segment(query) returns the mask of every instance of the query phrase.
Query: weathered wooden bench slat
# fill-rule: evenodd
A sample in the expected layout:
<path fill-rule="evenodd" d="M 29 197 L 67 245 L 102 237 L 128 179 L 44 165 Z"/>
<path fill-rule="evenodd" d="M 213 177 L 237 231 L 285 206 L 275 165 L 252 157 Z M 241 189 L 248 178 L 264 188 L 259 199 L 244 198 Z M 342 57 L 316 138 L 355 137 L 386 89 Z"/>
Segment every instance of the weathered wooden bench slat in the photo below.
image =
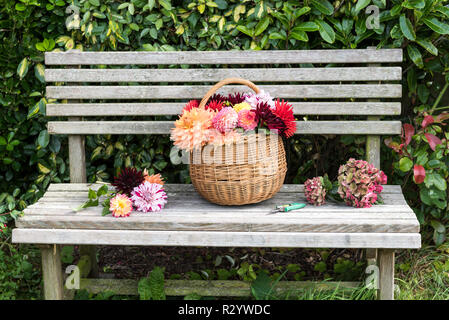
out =
<path fill-rule="evenodd" d="M 32 215 L 53 215 L 58 216 L 62 215 L 67 216 L 73 215 L 86 216 L 97 216 L 102 212 L 97 209 L 91 208 L 86 209 L 78 213 L 73 212 L 74 207 L 68 207 L 46 208 L 37 206 L 28 208 L 26 213 Z M 360 217 L 360 210 L 348 210 L 342 207 L 333 208 L 329 208 L 321 211 L 321 215 L 317 213 L 318 210 L 310 212 L 306 211 L 301 211 L 302 218 L 332 218 L 338 215 L 342 218 L 355 219 Z M 379 219 L 397 219 L 409 218 L 413 219 L 413 212 L 407 209 L 402 205 L 390 206 L 392 205 L 385 205 L 372 213 Z M 210 213 L 212 208 L 206 207 L 191 211 L 187 210 L 179 211 L 179 206 L 174 209 L 167 208 L 164 212 L 168 216 L 204 216 Z M 219 209 L 213 212 L 216 217 L 238 217 L 241 212 L 236 208 L 231 207 L 226 210 Z M 248 209 L 245 213 L 245 218 L 255 218 L 267 215 L 270 210 L 262 209 Z M 185 203 L 184 206 L 195 204 L 193 203 Z M 284 215 L 284 219 L 289 219 L 288 215 Z M 369 216 L 368 212 L 362 215 Z M 274 208 L 274 203 L 270 208 Z M 135 215 L 142 215 L 137 213 Z"/>
<path fill-rule="evenodd" d="M 176 217 L 135 217 L 126 221 L 118 221 L 117 218 L 110 217 L 106 219 L 98 215 L 89 217 L 83 216 L 40 216 L 32 215 L 23 218 L 16 227 L 23 228 L 52 229 L 83 229 L 106 230 L 127 230 L 188 231 L 211 231 L 234 232 L 312 232 L 321 233 L 325 232 L 342 233 L 380 233 L 384 232 L 395 233 L 414 233 L 419 232 L 419 225 L 413 219 L 397 219 L 393 221 L 376 219 L 372 220 L 363 218 L 355 220 L 334 219 L 325 219 L 321 220 L 305 218 L 301 219 L 278 219 L 276 223 L 258 218 L 260 220 L 251 224 L 241 220 L 221 218 L 220 222 L 212 217 L 207 218 L 199 217 L 192 221 L 192 218 Z"/>
<path fill-rule="evenodd" d="M 173 121 L 49 121 L 47 125 L 49 134 L 145 134 L 169 134 L 173 125 Z M 381 135 L 394 134 L 401 134 L 401 121 L 297 121 L 297 127 L 296 134 L 355 134 L 362 135 L 377 134 Z"/>
<path fill-rule="evenodd" d="M 36 208 L 44 203 L 48 203 L 50 207 L 53 206 L 59 206 L 72 203 L 75 205 L 81 201 L 85 201 L 87 195 L 87 191 L 83 192 L 79 191 L 65 192 L 59 192 L 49 191 L 36 203 L 27 208 Z M 215 205 L 202 200 L 200 197 L 197 197 L 195 192 L 172 192 L 168 191 L 167 194 L 178 202 L 183 203 L 181 202 L 189 203 L 199 201 L 202 207 L 211 206 L 215 207 Z M 279 201 L 284 201 L 289 198 L 293 197 L 298 200 L 305 200 L 305 197 L 303 193 L 295 194 L 281 192 L 277 194 L 275 199 L 269 199 L 259 205 L 254 205 L 247 208 L 253 208 L 264 207 L 272 202 Z M 403 204 L 405 200 L 401 194 L 393 193 L 385 193 L 381 195 L 385 205 L 398 206 Z M 341 206 L 329 200 L 327 207 L 332 209 L 335 207 L 340 208 Z"/>
<path fill-rule="evenodd" d="M 221 247 L 277 247 L 328 248 L 393 248 L 397 249 L 406 248 L 421 248 L 421 235 L 417 233 L 309 233 L 287 232 L 243 232 L 183 231 L 152 231 L 130 230 L 90 230 L 68 229 L 35 229 L 15 228 L 13 232 L 13 242 L 18 243 L 51 244 L 107 245 L 134 245 L 157 246 L 199 246 L 204 247 L 208 246 Z"/>
<path fill-rule="evenodd" d="M 211 86 L 203 85 L 190 86 L 182 85 L 177 85 L 169 86 L 165 85 L 155 86 L 112 86 L 46 86 L 46 98 L 59 99 L 169 99 L 201 99 Z M 399 84 L 356 84 L 318 85 L 262 85 L 258 87 L 274 96 L 282 99 L 301 98 L 317 98 L 321 99 L 330 98 L 400 98 L 402 94 L 402 86 Z M 242 86 L 227 86 L 217 91 L 220 93 L 245 92 L 249 89 Z"/>
<path fill-rule="evenodd" d="M 196 82 L 217 82 L 225 78 L 238 77 L 244 78 L 254 82 L 279 82 L 304 81 L 311 82 L 315 81 L 320 82 L 331 81 L 389 81 L 402 79 L 402 67 L 352 67 L 338 68 L 269 68 L 257 69 L 253 68 L 231 69 L 45 69 L 45 81 L 50 82 L 166 82 L 185 82 L 189 83 Z"/>
<path fill-rule="evenodd" d="M 166 103 L 159 102 L 155 103 L 77 103 L 55 104 L 47 104 L 46 109 L 46 116 L 52 116 L 129 116 L 172 115 L 176 115 L 180 114 L 183 108 L 183 103 Z M 401 112 L 401 106 L 400 102 L 292 102 L 294 114 L 299 115 L 399 115 Z"/>
<path fill-rule="evenodd" d="M 168 196 L 172 199 L 171 204 L 167 206 L 165 210 L 167 214 L 202 214 L 206 212 L 224 213 L 229 212 L 231 217 L 233 212 L 243 212 L 247 213 L 252 212 L 267 213 L 277 203 L 283 203 L 293 198 L 297 201 L 305 201 L 304 195 L 280 194 L 276 195 L 276 198 L 267 200 L 260 204 L 256 204 L 242 208 L 230 206 L 219 207 L 214 204 L 208 203 L 194 193 L 183 194 L 179 193 L 169 193 Z M 26 210 L 27 213 L 33 210 L 38 214 L 42 210 L 42 214 L 46 214 L 45 210 L 48 210 L 48 215 L 52 210 L 58 213 L 58 210 L 65 213 L 71 213 L 72 208 L 75 208 L 85 202 L 80 198 L 69 201 L 62 201 L 56 202 L 56 198 L 45 197 L 43 201 L 29 206 Z M 371 213 L 390 212 L 403 212 L 412 213 L 412 210 L 406 207 L 404 199 L 385 196 L 384 199 L 385 203 L 374 208 L 366 209 L 362 216 L 366 216 Z M 301 210 L 301 216 L 304 216 L 308 211 L 319 216 L 316 212 L 350 212 L 358 211 L 353 208 L 338 203 L 334 203 L 329 201 L 325 207 L 317 208 L 313 206 L 309 206 Z M 81 215 L 87 215 L 93 210 L 94 215 L 98 213 L 93 209 L 86 209 L 76 214 Z M 198 204 L 196 208 L 185 208 L 185 205 Z M 70 197 L 70 193 L 66 193 L 66 197 Z"/>
<path fill-rule="evenodd" d="M 402 49 L 384 49 L 380 50 L 370 49 L 347 49 L 329 50 L 282 50 L 266 51 L 262 50 L 258 51 L 183 51 L 161 52 L 81 52 L 77 51 L 57 52 L 46 52 L 45 57 L 45 65 L 94 65 L 98 64 L 113 65 L 137 65 L 204 64 L 224 64 L 228 65 L 235 64 L 286 64 L 309 63 L 373 63 L 402 62 L 403 57 Z"/>
<path fill-rule="evenodd" d="M 73 191 L 86 192 L 90 188 L 94 190 L 99 190 L 97 189 L 105 184 L 99 183 L 53 183 L 48 186 L 47 193 L 52 192 L 66 192 L 64 191 L 73 192 Z M 163 188 L 168 192 L 196 192 L 192 184 L 166 184 Z M 304 184 L 284 184 L 280 190 L 280 194 L 289 192 L 293 192 L 304 193 Z M 383 188 L 382 194 L 388 193 L 393 193 L 402 195 L 401 186 L 397 185 L 384 185 Z"/>
<path fill-rule="evenodd" d="M 77 202 L 85 200 L 87 196 L 87 192 L 72 192 L 68 194 L 65 192 L 49 192 L 40 199 L 39 203 L 58 203 L 58 205 L 62 203 L 71 202 L 77 203 Z M 381 196 L 387 204 L 391 202 L 397 205 L 404 203 L 404 198 L 399 194 L 390 194 L 386 193 Z M 184 201 L 190 202 L 190 193 L 183 194 L 168 192 L 168 196 L 173 196 L 180 197 Z M 281 199 L 293 196 L 288 193 L 285 194 L 280 194 L 279 197 Z M 302 198 L 302 195 L 298 196 L 294 196 L 297 197 Z M 69 194 L 71 198 L 66 198 Z"/>

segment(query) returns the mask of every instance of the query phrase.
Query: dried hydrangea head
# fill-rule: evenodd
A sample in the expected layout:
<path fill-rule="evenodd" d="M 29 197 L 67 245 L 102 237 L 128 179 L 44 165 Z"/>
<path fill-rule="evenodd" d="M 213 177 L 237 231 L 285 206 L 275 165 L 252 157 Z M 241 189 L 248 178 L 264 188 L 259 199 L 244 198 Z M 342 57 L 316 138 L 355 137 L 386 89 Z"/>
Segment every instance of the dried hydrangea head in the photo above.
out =
<path fill-rule="evenodd" d="M 326 195 L 326 190 L 323 183 L 323 178 L 321 177 L 315 177 L 311 179 L 309 179 L 304 183 L 305 193 L 306 198 L 309 203 L 316 206 L 320 206 L 324 204 Z"/>
<path fill-rule="evenodd" d="M 238 114 L 238 126 L 244 129 L 245 131 L 254 130 L 257 125 L 256 116 L 256 112 L 255 114 L 254 110 L 250 110 L 244 109 L 245 110 L 241 110 Z"/>
<path fill-rule="evenodd" d="M 126 195 L 122 194 L 118 194 L 110 200 L 110 205 L 109 209 L 112 214 L 112 216 L 117 217 L 125 217 L 129 216 L 132 211 L 132 203 L 131 201 Z"/>
<path fill-rule="evenodd" d="M 142 172 L 134 168 L 123 168 L 120 172 L 114 179 L 112 183 L 118 193 L 122 193 L 129 196 L 132 190 L 137 186 L 141 184 L 144 180 L 144 176 Z"/>
<path fill-rule="evenodd" d="M 383 172 L 367 162 L 363 160 L 358 160 L 350 158 L 345 165 L 340 166 L 338 174 L 338 193 L 345 202 L 348 205 L 361 208 L 368 208 L 375 204 L 379 195 L 383 189 L 381 185 L 387 183 L 387 177 Z"/>
<path fill-rule="evenodd" d="M 162 185 L 157 183 L 152 183 L 145 181 L 140 185 L 133 190 L 131 198 L 137 210 L 143 212 L 155 212 L 159 211 L 164 208 L 164 207 L 167 202 L 167 196 L 164 190 Z"/>
<path fill-rule="evenodd" d="M 228 132 L 232 130 L 237 126 L 238 120 L 238 115 L 236 111 L 231 107 L 225 107 L 219 111 L 214 117 L 212 121 L 213 125 L 213 127 L 217 130 L 222 133 L 224 133 Z"/>
<path fill-rule="evenodd" d="M 184 150 L 189 151 L 200 148 L 207 143 L 210 132 L 209 132 L 212 126 L 212 120 L 215 113 L 212 111 L 201 108 L 194 108 L 189 111 L 185 111 L 175 123 L 175 128 L 171 128 L 171 140 L 174 141 L 174 145 Z"/>

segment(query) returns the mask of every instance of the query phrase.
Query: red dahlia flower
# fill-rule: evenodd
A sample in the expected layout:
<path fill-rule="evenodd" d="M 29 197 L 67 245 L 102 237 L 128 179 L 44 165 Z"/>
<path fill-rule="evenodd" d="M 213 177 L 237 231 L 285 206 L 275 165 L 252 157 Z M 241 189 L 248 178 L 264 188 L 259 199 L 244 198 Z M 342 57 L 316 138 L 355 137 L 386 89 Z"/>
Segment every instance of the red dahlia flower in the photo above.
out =
<path fill-rule="evenodd" d="M 275 102 L 275 108 L 272 112 L 283 121 L 286 128 L 284 132 L 283 133 L 287 139 L 288 138 L 291 137 L 296 131 L 296 122 L 293 114 L 293 110 L 292 105 L 287 102 L 281 101 L 278 98 Z"/>
<path fill-rule="evenodd" d="M 209 100 L 209 102 L 206 106 L 207 111 L 208 110 L 215 111 L 221 111 L 221 110 L 224 106 L 224 105 L 223 101 L 215 100 Z"/>
<path fill-rule="evenodd" d="M 183 109 L 182 113 L 186 111 L 189 111 L 193 109 L 193 108 L 197 108 L 199 105 L 199 101 L 197 100 L 190 100 L 185 106 Z"/>

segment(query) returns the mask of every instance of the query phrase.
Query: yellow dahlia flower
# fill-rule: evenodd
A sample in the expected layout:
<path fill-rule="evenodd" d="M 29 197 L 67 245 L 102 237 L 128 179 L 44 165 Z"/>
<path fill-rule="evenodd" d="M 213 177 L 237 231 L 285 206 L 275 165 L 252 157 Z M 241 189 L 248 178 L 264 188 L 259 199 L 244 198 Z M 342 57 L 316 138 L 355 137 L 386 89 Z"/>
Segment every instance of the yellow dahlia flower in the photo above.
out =
<path fill-rule="evenodd" d="M 233 106 L 234 110 L 238 113 L 242 110 L 251 110 L 251 105 L 246 102 L 241 102 L 243 103 L 236 104 Z"/>
<path fill-rule="evenodd" d="M 114 217 L 125 217 L 129 216 L 132 210 L 132 203 L 131 201 L 126 195 L 122 194 L 117 194 L 115 197 L 110 200 L 110 207 L 109 209 Z"/>

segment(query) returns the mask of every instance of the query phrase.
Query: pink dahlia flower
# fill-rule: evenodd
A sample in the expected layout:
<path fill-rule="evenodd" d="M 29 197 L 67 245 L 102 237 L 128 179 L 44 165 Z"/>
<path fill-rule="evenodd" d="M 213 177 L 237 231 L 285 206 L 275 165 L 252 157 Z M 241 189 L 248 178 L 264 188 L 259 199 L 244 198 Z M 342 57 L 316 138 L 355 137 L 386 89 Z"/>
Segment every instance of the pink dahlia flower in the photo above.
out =
<path fill-rule="evenodd" d="M 253 130 L 257 125 L 256 117 L 256 113 L 252 110 L 242 109 L 238 114 L 238 125 L 242 128 L 247 131 L 249 130 Z"/>
<path fill-rule="evenodd" d="M 213 125 L 214 128 L 222 133 L 224 133 L 228 132 L 232 130 L 237 126 L 238 120 L 238 115 L 236 111 L 231 107 L 225 107 L 219 111 L 214 117 L 212 121 Z"/>
<path fill-rule="evenodd" d="M 259 103 L 263 102 L 268 104 L 271 108 L 275 108 L 275 103 L 273 99 L 269 93 L 264 91 L 265 90 L 261 90 L 258 94 L 250 93 L 246 94 L 245 97 L 245 101 L 251 105 L 252 109 L 255 109 Z"/>
<path fill-rule="evenodd" d="M 131 194 L 131 200 L 133 200 L 134 205 L 138 211 L 145 212 L 154 212 L 159 211 L 164 208 L 164 207 L 167 202 L 167 196 L 164 190 L 162 185 L 157 183 L 149 183 L 147 180 L 137 187 L 135 187 Z"/>

